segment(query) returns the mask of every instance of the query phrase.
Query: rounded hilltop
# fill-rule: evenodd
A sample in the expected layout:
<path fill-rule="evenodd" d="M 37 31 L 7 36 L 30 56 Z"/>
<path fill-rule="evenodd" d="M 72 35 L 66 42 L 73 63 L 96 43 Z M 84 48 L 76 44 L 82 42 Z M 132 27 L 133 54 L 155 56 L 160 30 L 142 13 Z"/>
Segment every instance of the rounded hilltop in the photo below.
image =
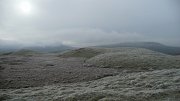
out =
<path fill-rule="evenodd" d="M 180 68 L 180 61 L 177 56 L 173 56 L 164 54 L 159 52 L 157 52 L 150 50 L 142 48 L 125 47 L 115 48 L 107 48 L 93 47 L 89 47 L 87 48 L 82 48 L 70 51 L 68 51 L 60 55 L 60 57 L 68 58 L 69 57 L 79 57 L 86 58 L 86 64 L 92 65 L 97 67 L 110 68 L 120 68 L 140 70 L 162 69 L 171 68 Z"/>

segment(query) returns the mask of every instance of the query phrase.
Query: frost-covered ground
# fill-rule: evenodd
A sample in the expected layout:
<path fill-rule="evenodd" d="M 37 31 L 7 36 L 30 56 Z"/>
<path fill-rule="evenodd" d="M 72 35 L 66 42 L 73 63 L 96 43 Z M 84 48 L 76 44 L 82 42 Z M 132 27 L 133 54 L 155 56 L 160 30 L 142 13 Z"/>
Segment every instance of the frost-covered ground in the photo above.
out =
<path fill-rule="evenodd" d="M 101 67 L 112 68 L 128 68 L 137 70 L 138 69 L 142 70 L 142 69 L 146 70 L 157 69 L 176 68 L 180 68 L 180 58 L 177 57 L 179 56 L 173 56 L 160 53 L 152 51 L 145 49 L 138 49 L 134 48 L 136 49 L 132 49 L 129 51 L 111 52 L 103 53 L 105 54 L 96 55 L 96 56 L 91 58 L 87 60 L 87 63 L 91 64 L 95 66 Z"/>
<path fill-rule="evenodd" d="M 1 92 L 0 97 L 2 101 L 2 99 L 6 99 L 9 101 L 13 101 L 11 100 L 18 101 L 179 101 L 180 99 L 180 69 L 165 69 L 163 70 L 158 70 L 146 72 L 142 72 L 130 73 L 124 72 L 116 76 L 105 77 L 105 78 L 97 80 L 87 82 L 77 83 L 63 84 L 55 85 L 40 87 L 29 88 L 15 89 L 1 89 L 0 92 Z"/>
<path fill-rule="evenodd" d="M 105 77 L 111 75 L 115 75 L 119 72 L 115 69 L 111 68 L 105 68 L 89 67 L 85 65 L 83 65 L 84 63 L 84 59 L 82 58 L 60 58 L 55 54 L 41 54 L 43 55 L 24 56 L 15 55 L 1 56 L 0 59 L 0 89 L 3 88 L 22 88 L 33 87 L 50 85 L 60 83 L 67 83 L 80 82 L 93 80 Z"/>
<path fill-rule="evenodd" d="M 60 54 L 32 54 L 29 51 L 27 56 L 26 52 L 15 53 L 10 55 L 8 54 L 0 56 L 0 100 L 13 101 L 180 101 L 180 60 L 179 56 L 172 56 L 140 48 L 121 48 L 117 49 L 103 48 L 83 48 L 71 51 Z"/>

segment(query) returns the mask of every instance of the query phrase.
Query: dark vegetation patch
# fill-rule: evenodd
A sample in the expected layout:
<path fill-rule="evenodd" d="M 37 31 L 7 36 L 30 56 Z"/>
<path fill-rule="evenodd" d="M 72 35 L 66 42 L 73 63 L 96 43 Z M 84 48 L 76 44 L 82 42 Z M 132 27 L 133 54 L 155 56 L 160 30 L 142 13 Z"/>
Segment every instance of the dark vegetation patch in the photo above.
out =
<path fill-rule="evenodd" d="M 8 52 L 6 53 L 2 53 L 2 55 L 10 55 L 14 53 L 12 52 Z"/>
<path fill-rule="evenodd" d="M 0 101 L 4 101 L 10 99 L 10 96 L 6 94 L 0 94 Z"/>
<path fill-rule="evenodd" d="M 53 64 L 46 64 L 46 66 L 51 66 L 49 67 L 54 66 L 56 65 Z"/>
<path fill-rule="evenodd" d="M 5 69 L 5 67 L 0 65 L 0 71 Z"/>

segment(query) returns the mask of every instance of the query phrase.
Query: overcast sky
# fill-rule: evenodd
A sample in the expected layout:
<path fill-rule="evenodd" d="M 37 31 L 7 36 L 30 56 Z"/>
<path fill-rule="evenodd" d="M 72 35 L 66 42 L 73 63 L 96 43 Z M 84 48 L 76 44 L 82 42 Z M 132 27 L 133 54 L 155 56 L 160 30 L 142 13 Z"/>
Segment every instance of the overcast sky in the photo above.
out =
<path fill-rule="evenodd" d="M 180 46 L 180 2 L 177 0 L 0 0 L 0 44 L 15 43 L 25 45 L 55 45 L 62 44 L 74 46 L 84 46 L 106 44 L 118 43 L 123 42 L 146 41 L 160 42 L 169 45 Z"/>

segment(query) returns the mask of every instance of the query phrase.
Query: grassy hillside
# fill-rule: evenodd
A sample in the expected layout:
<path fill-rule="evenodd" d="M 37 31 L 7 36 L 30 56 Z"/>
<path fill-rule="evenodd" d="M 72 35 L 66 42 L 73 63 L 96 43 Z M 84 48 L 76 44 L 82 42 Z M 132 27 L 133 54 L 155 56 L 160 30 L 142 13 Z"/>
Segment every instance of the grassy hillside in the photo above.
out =
<path fill-rule="evenodd" d="M 180 55 L 180 47 L 175 47 L 169 46 L 154 42 L 136 42 L 132 43 L 124 43 L 114 44 L 101 46 L 99 47 L 110 48 L 127 47 L 133 47 L 140 48 L 144 48 L 155 51 L 171 55 Z"/>
<path fill-rule="evenodd" d="M 62 54 L 58 56 L 66 58 L 69 57 L 77 57 L 90 58 L 95 56 L 99 54 L 105 53 L 107 50 L 108 49 L 94 48 L 82 48 L 78 49 L 65 52 Z"/>
<path fill-rule="evenodd" d="M 144 70 L 158 69 L 171 68 L 180 68 L 180 59 L 176 56 L 167 55 L 162 53 L 157 52 L 142 48 L 125 47 L 117 48 L 102 48 L 94 47 L 91 47 L 87 48 L 82 48 L 66 52 L 61 54 L 60 57 L 80 57 L 87 58 L 86 63 L 91 65 L 99 67 L 116 68 L 120 68 Z"/>
<path fill-rule="evenodd" d="M 138 49 L 136 48 L 129 48 L 131 47 L 127 48 L 129 47 L 122 48 L 124 47 L 120 48 L 106 48 L 92 47 L 88 47 L 86 48 L 82 48 L 69 51 L 64 52 L 58 56 L 67 58 L 70 57 L 78 57 L 91 58 L 100 54 L 115 52 L 126 52 L 124 51 L 128 52 L 131 51 L 135 49 Z"/>
<path fill-rule="evenodd" d="M 99 67 L 120 68 L 124 68 L 139 69 L 149 70 L 150 69 L 157 69 L 174 68 L 180 68 L 180 61 L 177 57 L 163 54 L 156 52 L 145 49 L 138 48 L 140 49 L 133 49 L 130 51 L 119 52 L 107 53 L 101 54 L 91 58 L 88 61 L 87 59 L 87 63 L 92 64 Z"/>

